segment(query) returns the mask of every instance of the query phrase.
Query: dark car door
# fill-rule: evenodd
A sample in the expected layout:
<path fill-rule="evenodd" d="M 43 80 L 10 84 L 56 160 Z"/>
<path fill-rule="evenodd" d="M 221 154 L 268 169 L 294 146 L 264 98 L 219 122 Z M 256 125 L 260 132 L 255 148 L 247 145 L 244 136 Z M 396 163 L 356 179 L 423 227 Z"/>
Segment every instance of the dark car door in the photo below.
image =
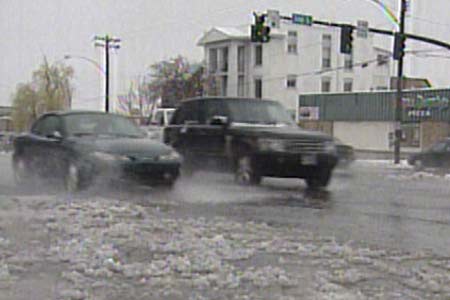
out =
<path fill-rule="evenodd" d="M 182 154 L 186 158 L 195 152 L 196 145 L 197 143 L 195 139 L 194 129 L 199 125 L 198 108 L 197 101 L 189 101 L 182 104 L 176 111 L 170 125 L 164 129 L 164 137 L 163 139 L 165 143 L 170 145 Z"/>
<path fill-rule="evenodd" d="M 199 118 L 200 124 L 193 129 L 196 139 L 195 138 L 196 144 L 194 149 L 198 157 L 208 160 L 209 163 L 216 167 L 226 166 L 226 136 L 227 124 L 216 122 L 218 118 L 224 117 L 221 122 L 226 121 L 228 113 L 222 99 L 207 99 L 203 101 L 200 101 L 201 105 L 199 105 Z"/>
<path fill-rule="evenodd" d="M 64 174 L 65 161 L 67 157 L 67 154 L 63 145 L 63 131 L 61 117 L 57 115 L 46 115 L 40 122 L 34 133 L 35 135 L 33 144 L 34 151 L 36 154 L 37 163 L 40 173 L 52 176 L 59 176 Z"/>

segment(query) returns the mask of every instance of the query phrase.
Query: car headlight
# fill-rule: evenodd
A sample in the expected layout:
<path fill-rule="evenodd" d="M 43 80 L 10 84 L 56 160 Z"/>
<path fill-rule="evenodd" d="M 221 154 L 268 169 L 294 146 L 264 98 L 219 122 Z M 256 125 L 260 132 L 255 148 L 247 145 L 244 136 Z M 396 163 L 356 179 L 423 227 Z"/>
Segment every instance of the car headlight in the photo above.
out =
<path fill-rule="evenodd" d="M 171 151 L 170 153 L 164 154 L 159 156 L 158 159 L 160 161 L 177 161 L 181 159 L 180 155 L 175 151 Z"/>
<path fill-rule="evenodd" d="M 258 146 L 260 151 L 272 151 L 281 152 L 285 151 L 285 144 L 282 140 L 272 139 L 259 139 L 258 142 Z"/>
<path fill-rule="evenodd" d="M 324 144 L 324 151 L 327 153 L 331 153 L 335 154 L 337 153 L 337 149 L 336 144 L 332 141 L 325 141 Z"/>
<path fill-rule="evenodd" d="M 129 157 L 122 155 L 111 154 L 109 153 L 97 151 L 93 153 L 93 156 L 97 159 L 104 161 L 111 161 L 109 162 L 116 161 L 129 161 Z"/>

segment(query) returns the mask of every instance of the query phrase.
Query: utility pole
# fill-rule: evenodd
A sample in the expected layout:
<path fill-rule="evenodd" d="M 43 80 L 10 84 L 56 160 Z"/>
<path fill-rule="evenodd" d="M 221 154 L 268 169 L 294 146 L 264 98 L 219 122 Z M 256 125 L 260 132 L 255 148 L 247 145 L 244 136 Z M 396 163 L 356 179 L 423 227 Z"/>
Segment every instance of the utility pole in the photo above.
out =
<path fill-rule="evenodd" d="M 402 133 L 401 126 L 403 109 L 402 108 L 402 100 L 403 78 L 403 65 L 404 53 L 403 48 L 398 54 L 397 77 L 397 90 L 395 112 L 395 133 L 394 156 L 394 163 L 399 165 L 400 161 L 400 153 Z M 397 42 L 401 44 L 401 48 L 405 47 L 404 46 L 405 34 L 405 18 L 407 7 L 407 0 L 401 0 L 400 21 L 398 37 L 401 40 Z"/>
<path fill-rule="evenodd" d="M 108 114 L 109 110 L 109 50 L 110 48 L 119 49 L 121 40 L 119 38 L 115 38 L 108 35 L 104 35 L 106 36 L 95 36 L 94 38 L 96 47 L 103 47 L 105 51 L 105 106 L 105 110 Z"/>

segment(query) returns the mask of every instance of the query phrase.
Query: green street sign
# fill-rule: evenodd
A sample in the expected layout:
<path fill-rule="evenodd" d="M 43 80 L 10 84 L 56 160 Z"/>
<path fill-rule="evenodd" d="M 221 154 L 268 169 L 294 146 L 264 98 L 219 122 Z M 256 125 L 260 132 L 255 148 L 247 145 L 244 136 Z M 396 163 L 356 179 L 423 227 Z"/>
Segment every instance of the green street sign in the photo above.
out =
<path fill-rule="evenodd" d="M 292 22 L 295 24 L 303 25 L 312 26 L 313 22 L 313 17 L 309 15 L 295 14 L 296 13 L 292 14 Z"/>

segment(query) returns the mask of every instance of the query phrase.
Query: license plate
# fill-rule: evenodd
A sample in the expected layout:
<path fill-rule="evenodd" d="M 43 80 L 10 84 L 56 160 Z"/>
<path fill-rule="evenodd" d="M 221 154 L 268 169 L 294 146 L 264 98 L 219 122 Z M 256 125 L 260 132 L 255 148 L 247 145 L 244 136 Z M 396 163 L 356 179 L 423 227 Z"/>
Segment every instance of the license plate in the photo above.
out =
<path fill-rule="evenodd" d="M 317 164 L 317 160 L 316 155 L 302 155 L 301 160 L 302 165 L 315 165 Z"/>

